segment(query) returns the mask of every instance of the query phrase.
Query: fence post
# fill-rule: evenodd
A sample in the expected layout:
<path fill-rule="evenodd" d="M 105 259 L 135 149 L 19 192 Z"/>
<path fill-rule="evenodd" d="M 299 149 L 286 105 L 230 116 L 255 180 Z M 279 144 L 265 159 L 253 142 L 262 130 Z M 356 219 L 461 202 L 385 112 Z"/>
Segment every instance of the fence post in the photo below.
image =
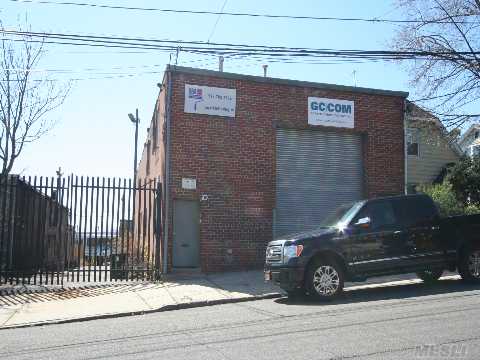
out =
<path fill-rule="evenodd" d="M 155 206 L 155 276 L 154 280 L 159 280 L 161 276 L 161 264 L 160 253 L 161 245 L 162 223 L 162 189 L 161 182 L 157 181 L 156 187 Z"/>

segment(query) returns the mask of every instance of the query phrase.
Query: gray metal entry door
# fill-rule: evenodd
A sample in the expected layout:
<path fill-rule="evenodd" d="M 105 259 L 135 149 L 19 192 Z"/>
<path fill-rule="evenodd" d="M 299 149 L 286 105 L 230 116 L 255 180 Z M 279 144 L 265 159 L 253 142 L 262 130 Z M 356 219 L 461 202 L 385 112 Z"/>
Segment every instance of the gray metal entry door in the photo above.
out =
<path fill-rule="evenodd" d="M 174 200 L 173 219 L 173 267 L 189 267 L 193 268 L 199 266 L 199 204 L 197 201 L 181 200 Z"/>
<path fill-rule="evenodd" d="M 278 129 L 276 141 L 276 197 L 275 220 L 275 237 L 295 232 L 313 229 L 334 209 L 339 205 L 361 199 L 363 195 L 363 185 L 362 140 L 361 135 L 331 131 Z"/>

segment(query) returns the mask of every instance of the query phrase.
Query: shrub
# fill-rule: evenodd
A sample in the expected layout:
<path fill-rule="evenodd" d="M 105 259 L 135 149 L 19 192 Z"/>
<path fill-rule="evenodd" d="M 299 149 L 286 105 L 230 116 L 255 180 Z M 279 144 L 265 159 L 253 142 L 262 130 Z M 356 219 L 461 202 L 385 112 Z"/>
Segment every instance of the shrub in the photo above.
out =
<path fill-rule="evenodd" d="M 478 205 L 470 204 L 465 207 L 465 214 L 470 215 L 476 214 L 480 214 L 480 206 Z"/>
<path fill-rule="evenodd" d="M 423 185 L 418 188 L 418 191 L 426 194 L 430 196 L 434 201 L 437 205 L 441 216 L 443 217 L 466 214 L 467 207 L 463 206 L 462 202 L 457 199 L 452 187 L 449 183 L 445 182 L 441 184 L 427 185 Z M 468 210 L 475 213 L 473 208 Z"/>
<path fill-rule="evenodd" d="M 447 177 L 447 181 L 451 184 L 453 192 L 460 201 L 468 207 L 472 205 L 480 206 L 480 156 L 471 157 L 465 157 L 459 161 L 456 165 L 451 168 Z"/>

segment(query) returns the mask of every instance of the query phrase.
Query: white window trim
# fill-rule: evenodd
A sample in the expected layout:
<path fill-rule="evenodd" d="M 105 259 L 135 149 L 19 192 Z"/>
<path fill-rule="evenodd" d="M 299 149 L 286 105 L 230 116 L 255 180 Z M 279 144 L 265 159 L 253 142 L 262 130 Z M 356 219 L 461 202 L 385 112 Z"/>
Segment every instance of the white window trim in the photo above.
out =
<path fill-rule="evenodd" d="M 478 155 L 480 155 L 480 144 L 475 144 L 470 146 L 470 156 L 473 157 L 475 155 L 474 150 L 475 148 L 479 148 Z"/>
<path fill-rule="evenodd" d="M 420 158 L 420 144 L 418 140 L 418 130 L 416 129 L 408 128 L 406 134 L 407 154 L 409 157 L 413 157 Z M 416 135 L 417 150 L 417 154 L 416 155 L 412 154 L 408 154 L 408 144 L 412 143 L 412 144 L 416 142 L 413 142 L 414 138 L 412 138 Z"/>

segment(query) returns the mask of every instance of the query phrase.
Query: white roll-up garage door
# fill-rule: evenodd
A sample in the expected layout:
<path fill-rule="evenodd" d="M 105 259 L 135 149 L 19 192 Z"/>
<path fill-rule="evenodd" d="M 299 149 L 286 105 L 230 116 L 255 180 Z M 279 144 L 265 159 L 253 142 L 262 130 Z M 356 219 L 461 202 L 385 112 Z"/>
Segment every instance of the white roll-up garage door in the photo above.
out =
<path fill-rule="evenodd" d="M 363 185 L 362 140 L 361 135 L 330 131 L 277 129 L 276 157 L 276 203 L 274 232 L 276 237 L 290 233 L 313 229 L 328 215 L 331 210 L 342 204 L 363 199 Z"/>

